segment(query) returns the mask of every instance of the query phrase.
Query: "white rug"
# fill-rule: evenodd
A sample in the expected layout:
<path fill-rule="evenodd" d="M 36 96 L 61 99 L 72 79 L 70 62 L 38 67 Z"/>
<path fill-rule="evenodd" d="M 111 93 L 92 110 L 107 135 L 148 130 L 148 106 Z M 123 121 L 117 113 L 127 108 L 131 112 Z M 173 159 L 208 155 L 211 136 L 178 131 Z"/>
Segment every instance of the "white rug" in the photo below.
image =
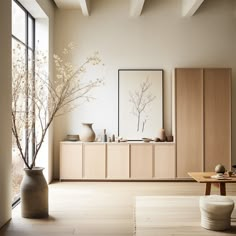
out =
<path fill-rule="evenodd" d="M 135 200 L 134 220 L 135 234 L 133 235 L 140 236 L 157 236 L 174 235 L 183 236 L 194 235 L 199 236 L 204 235 L 219 235 L 223 236 L 236 235 L 236 207 L 233 212 L 231 223 L 232 227 L 230 230 L 221 232 L 211 231 L 205 229 L 200 226 L 199 196 L 187 196 L 183 197 L 177 196 L 138 196 Z M 228 196 L 232 199 L 236 202 L 236 197 Z"/>

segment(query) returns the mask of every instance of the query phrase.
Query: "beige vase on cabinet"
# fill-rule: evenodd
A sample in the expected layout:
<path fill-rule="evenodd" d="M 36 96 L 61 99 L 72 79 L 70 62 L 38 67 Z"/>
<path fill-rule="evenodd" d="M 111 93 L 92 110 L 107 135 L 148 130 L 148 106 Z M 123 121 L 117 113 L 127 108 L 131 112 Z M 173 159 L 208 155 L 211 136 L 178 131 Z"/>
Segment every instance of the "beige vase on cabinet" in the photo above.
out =
<path fill-rule="evenodd" d="M 96 137 L 95 133 L 92 127 L 93 124 L 91 123 L 82 123 L 82 127 L 80 135 L 80 140 L 84 142 L 91 142 L 95 141 L 95 137 Z"/>

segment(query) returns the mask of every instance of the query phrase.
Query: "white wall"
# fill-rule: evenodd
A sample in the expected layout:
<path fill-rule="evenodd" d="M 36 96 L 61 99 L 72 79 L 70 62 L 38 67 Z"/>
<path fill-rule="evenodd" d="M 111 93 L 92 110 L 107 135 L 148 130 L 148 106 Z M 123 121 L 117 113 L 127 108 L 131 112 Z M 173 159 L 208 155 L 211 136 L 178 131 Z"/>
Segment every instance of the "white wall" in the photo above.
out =
<path fill-rule="evenodd" d="M 11 77 L 11 1 L 0 1 L 0 50 L 1 54 L 0 59 L 0 79 L 1 83 L 0 90 L 0 106 L 1 110 L 0 123 L 0 182 L 0 228 L 11 218 L 11 154 L 12 145 L 11 140 Z"/>
<path fill-rule="evenodd" d="M 49 65 L 48 68 L 49 75 L 49 79 L 53 79 L 53 43 L 54 13 L 54 9 L 55 5 L 52 1 L 38 0 L 19 0 L 24 7 L 29 11 L 36 20 L 36 47 L 43 51 L 48 52 Z M 53 140 L 52 142 L 53 136 L 53 124 L 49 129 L 48 133 L 45 139 L 36 161 L 36 165 L 45 167 L 44 173 L 47 180 L 51 182 L 53 178 Z"/>
<path fill-rule="evenodd" d="M 236 105 L 236 22 L 233 11 L 234 0 L 209 0 L 204 2 L 197 13 L 192 18 L 182 18 L 181 13 L 181 0 L 146 1 L 142 16 L 134 19 L 129 17 L 129 0 L 101 0 L 92 2 L 91 17 L 84 17 L 80 11 L 62 10 L 57 10 L 55 14 L 55 26 L 54 45 L 56 54 L 71 41 L 75 42 L 78 46 L 74 53 L 73 62 L 78 63 L 94 51 L 99 50 L 105 64 L 105 86 L 96 90 L 95 94 L 97 98 L 94 102 L 84 105 L 68 115 L 58 118 L 54 125 L 54 165 L 55 177 L 58 178 L 58 169 L 59 143 L 68 133 L 80 133 L 82 121 L 92 121 L 97 134 L 101 133 L 103 128 L 107 129 L 109 133 L 117 134 L 118 120 L 118 103 L 117 99 L 118 87 L 118 69 L 125 68 L 159 68 L 164 69 L 164 126 L 168 134 L 172 133 L 171 94 L 171 73 L 173 68 L 178 67 L 228 67 L 233 68 L 233 107 Z M 236 112 L 233 108 L 233 144 L 236 140 Z M 232 145 L 233 149 L 234 164 L 236 164 L 236 146 Z"/>

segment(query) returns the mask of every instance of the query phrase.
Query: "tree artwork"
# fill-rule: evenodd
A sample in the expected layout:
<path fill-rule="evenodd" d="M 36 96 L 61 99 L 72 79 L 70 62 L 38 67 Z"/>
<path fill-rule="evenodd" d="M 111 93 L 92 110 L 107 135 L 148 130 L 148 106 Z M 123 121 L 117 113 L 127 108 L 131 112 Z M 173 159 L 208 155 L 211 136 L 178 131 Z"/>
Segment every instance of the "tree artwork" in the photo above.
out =
<path fill-rule="evenodd" d="M 128 101 L 132 103 L 132 114 L 137 117 L 137 132 L 142 131 L 140 132 L 144 132 L 146 123 L 147 123 L 148 117 L 147 109 L 151 104 L 154 100 L 157 97 L 150 93 L 151 82 L 150 82 L 148 76 L 145 81 L 141 82 L 139 85 L 139 89 L 132 92 L 130 90 L 129 94 L 130 100 Z"/>
<path fill-rule="evenodd" d="M 163 69 L 119 69 L 118 72 L 118 134 L 119 136 L 131 141 L 138 141 L 144 138 L 152 138 L 157 136 L 156 132 L 163 127 Z"/>

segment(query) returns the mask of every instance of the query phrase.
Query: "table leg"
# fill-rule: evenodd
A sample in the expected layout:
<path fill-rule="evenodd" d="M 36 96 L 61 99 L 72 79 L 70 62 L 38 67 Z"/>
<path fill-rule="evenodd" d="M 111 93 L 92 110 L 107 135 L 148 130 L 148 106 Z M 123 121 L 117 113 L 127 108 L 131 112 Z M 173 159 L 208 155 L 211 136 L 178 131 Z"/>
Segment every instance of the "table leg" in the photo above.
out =
<path fill-rule="evenodd" d="M 221 184 L 220 182 L 220 194 L 224 196 L 226 195 L 226 185 L 223 181 Z"/>
<path fill-rule="evenodd" d="M 205 195 L 210 195 L 211 191 L 211 183 L 206 183 L 205 191 Z"/>

